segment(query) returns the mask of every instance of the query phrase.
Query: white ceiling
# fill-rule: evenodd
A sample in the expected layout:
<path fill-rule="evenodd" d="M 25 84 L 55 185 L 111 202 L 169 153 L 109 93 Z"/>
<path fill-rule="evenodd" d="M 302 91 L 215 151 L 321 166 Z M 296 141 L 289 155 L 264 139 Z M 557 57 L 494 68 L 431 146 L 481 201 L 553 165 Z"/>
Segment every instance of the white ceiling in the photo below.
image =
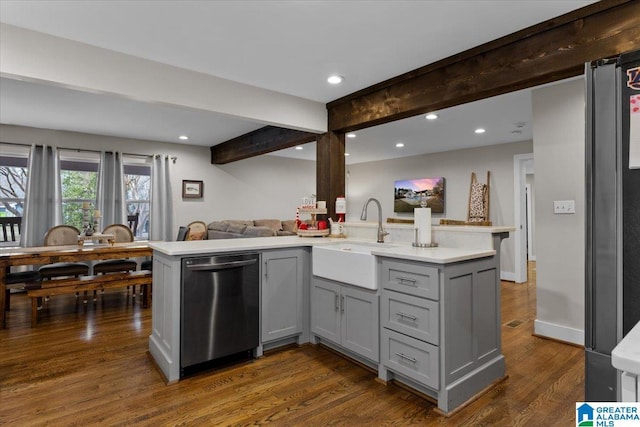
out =
<path fill-rule="evenodd" d="M 589 4 L 594 1 L 484 0 L 444 1 L 58 1 L 23 1 L 1 0 L 0 5 L 0 22 L 69 39 L 112 50 L 324 103 L 397 75 Z M 210 146 L 258 128 L 263 124 L 215 114 L 153 104 L 2 78 L 0 82 L 0 122 L 4 123 L 171 142 L 176 142 L 175 135 L 186 133 L 192 137 L 190 143 Z M 374 160 L 390 154 L 376 155 L 377 146 L 404 141 L 407 155 L 469 147 L 480 141 L 474 133 L 469 134 L 462 126 L 478 122 L 489 129 L 481 138 L 486 145 L 530 138 L 530 98 L 525 92 L 504 96 L 502 101 L 487 100 L 442 112 L 440 121 L 425 124 L 422 117 L 359 131 L 357 138 L 348 142 L 349 162 Z M 332 72 L 346 77 L 340 86 L 329 86 L 325 79 Z M 526 122 L 522 135 L 510 134 L 517 122 Z M 515 138 L 505 140 L 505 132 Z"/>
<path fill-rule="evenodd" d="M 426 120 L 425 114 L 365 129 L 355 132 L 355 138 L 346 138 L 347 164 L 352 164 L 431 153 L 499 144 L 532 140 L 531 118 L 532 114 L 531 99 L 531 90 L 527 89 L 438 111 L 436 120 Z M 315 159 L 315 143 L 304 145 L 302 151 L 292 148 L 279 151 L 280 156 L 310 160 Z M 482 134 L 475 134 L 476 128 L 483 128 L 487 131 Z M 396 143 L 403 143 L 405 147 L 397 148 Z"/>

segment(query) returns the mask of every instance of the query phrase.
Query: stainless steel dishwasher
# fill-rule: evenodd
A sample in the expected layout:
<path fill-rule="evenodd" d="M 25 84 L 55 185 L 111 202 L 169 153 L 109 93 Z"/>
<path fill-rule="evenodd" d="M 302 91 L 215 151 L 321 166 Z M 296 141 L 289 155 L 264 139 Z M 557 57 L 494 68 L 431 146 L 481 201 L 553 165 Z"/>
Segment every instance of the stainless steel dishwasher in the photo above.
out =
<path fill-rule="evenodd" d="M 259 253 L 241 253 L 182 259 L 181 312 L 181 339 L 180 358 L 181 376 L 185 374 L 198 365 L 242 352 L 249 352 L 259 345 Z"/>

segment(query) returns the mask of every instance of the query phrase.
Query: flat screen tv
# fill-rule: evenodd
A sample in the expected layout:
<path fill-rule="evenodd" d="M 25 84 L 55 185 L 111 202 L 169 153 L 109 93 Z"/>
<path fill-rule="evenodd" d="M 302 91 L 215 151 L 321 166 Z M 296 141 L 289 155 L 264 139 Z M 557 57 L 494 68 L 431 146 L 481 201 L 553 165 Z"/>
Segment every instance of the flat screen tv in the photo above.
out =
<path fill-rule="evenodd" d="M 427 207 L 432 209 L 432 213 L 444 213 L 445 199 L 444 177 L 436 177 L 434 178 L 428 178 L 405 180 L 395 181 L 394 187 L 395 191 L 394 200 L 394 212 L 399 213 L 412 213 L 415 208 L 421 207 L 421 200 L 426 199 Z"/>

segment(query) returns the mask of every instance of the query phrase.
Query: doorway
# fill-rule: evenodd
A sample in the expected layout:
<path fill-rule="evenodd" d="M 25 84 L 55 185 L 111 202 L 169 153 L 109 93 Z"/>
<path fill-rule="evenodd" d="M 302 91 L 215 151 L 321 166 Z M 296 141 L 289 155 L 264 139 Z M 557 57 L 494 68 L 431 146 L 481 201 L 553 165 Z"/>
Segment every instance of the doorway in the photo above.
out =
<path fill-rule="evenodd" d="M 535 188 L 534 173 L 535 175 L 533 153 L 514 155 L 514 217 L 516 230 L 514 234 L 515 250 L 515 254 L 514 258 L 515 262 L 514 281 L 517 283 L 523 283 L 527 282 L 527 262 L 532 255 L 535 261 Z M 529 186 L 529 193 L 527 193 L 527 186 Z"/>

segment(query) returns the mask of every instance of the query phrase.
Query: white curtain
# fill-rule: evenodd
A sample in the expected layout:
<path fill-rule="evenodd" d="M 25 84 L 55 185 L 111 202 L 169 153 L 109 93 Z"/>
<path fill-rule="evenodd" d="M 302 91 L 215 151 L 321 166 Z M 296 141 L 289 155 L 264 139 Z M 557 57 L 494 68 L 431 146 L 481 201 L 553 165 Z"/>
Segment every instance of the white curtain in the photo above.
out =
<path fill-rule="evenodd" d="M 155 240 L 170 241 L 175 239 L 174 232 L 174 217 L 170 173 L 172 162 L 171 156 L 165 155 L 155 155 L 152 162 L 151 179 L 151 185 L 152 189 L 151 193 L 150 210 L 150 223 L 149 240 Z"/>
<path fill-rule="evenodd" d="M 98 178 L 97 197 L 97 204 L 96 209 L 100 211 L 102 216 L 101 221 L 101 230 L 107 226 L 113 224 L 127 224 L 125 191 L 124 178 L 124 169 L 122 157 L 122 153 L 118 152 L 109 152 L 101 151 L 100 166 Z"/>
<path fill-rule="evenodd" d="M 62 223 L 62 203 L 60 173 L 60 165 L 57 147 L 40 146 L 32 145 L 29 159 L 27 185 L 20 242 L 21 246 L 41 246 L 46 232 L 52 227 Z"/>

